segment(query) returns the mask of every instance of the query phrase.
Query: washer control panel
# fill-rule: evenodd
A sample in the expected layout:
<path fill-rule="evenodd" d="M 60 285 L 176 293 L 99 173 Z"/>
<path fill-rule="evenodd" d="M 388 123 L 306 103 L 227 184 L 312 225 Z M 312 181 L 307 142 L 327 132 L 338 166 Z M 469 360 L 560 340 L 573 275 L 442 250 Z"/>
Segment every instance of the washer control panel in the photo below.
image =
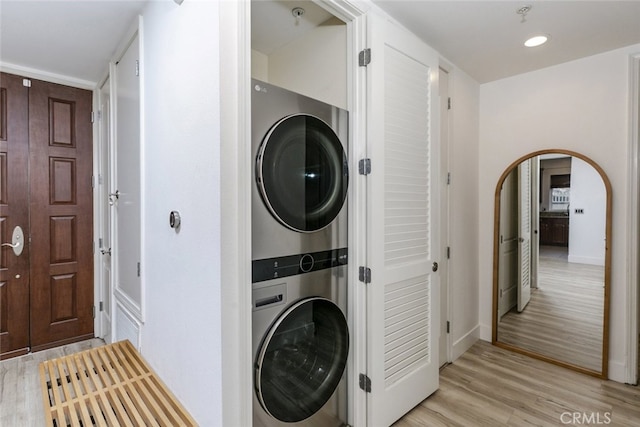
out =
<path fill-rule="evenodd" d="M 252 283 L 301 274 L 341 266 L 347 264 L 347 248 L 341 248 L 332 250 L 309 253 L 280 257 L 257 260 L 252 261 Z"/>

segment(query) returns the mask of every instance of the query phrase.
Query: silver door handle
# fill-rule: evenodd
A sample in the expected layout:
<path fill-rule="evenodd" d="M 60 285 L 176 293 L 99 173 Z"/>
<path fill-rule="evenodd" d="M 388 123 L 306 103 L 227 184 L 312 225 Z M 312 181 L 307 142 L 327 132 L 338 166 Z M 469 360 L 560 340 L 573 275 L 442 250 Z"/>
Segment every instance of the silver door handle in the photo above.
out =
<path fill-rule="evenodd" d="M 114 205 L 117 200 L 118 200 L 120 195 L 119 190 L 117 190 L 113 193 L 109 193 L 108 195 L 109 203 L 110 205 Z"/>
<path fill-rule="evenodd" d="M 16 226 L 13 231 L 12 236 L 12 243 L 1 243 L 0 247 L 12 247 L 13 251 L 16 256 L 20 256 L 23 250 L 24 246 L 24 234 L 22 229 L 20 226 Z"/>

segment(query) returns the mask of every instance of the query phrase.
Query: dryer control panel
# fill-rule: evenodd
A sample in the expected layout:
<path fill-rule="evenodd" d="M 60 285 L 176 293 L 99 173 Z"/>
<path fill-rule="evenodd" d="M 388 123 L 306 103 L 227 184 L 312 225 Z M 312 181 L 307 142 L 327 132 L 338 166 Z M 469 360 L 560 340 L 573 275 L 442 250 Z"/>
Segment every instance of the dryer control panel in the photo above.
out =
<path fill-rule="evenodd" d="M 252 282 L 255 283 L 268 280 L 296 275 L 341 266 L 347 264 L 348 252 L 348 248 L 340 248 L 331 250 L 280 257 L 257 260 L 252 261 Z"/>

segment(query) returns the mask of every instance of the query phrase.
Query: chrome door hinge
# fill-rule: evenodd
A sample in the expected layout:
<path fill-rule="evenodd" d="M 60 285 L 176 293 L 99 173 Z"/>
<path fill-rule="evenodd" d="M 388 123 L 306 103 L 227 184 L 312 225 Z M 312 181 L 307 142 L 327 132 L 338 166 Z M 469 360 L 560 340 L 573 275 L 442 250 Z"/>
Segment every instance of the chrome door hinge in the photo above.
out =
<path fill-rule="evenodd" d="M 141 277 L 141 265 L 139 261 L 137 264 L 137 277 Z"/>
<path fill-rule="evenodd" d="M 446 333 L 449 334 L 450 332 L 450 321 L 447 321 L 446 324 Z"/>
<path fill-rule="evenodd" d="M 449 111 L 452 107 L 451 97 L 449 97 L 447 101 L 447 108 Z"/>
<path fill-rule="evenodd" d="M 447 247 L 446 250 L 446 258 L 449 259 L 450 259 L 451 252 L 450 247 Z"/>
<path fill-rule="evenodd" d="M 140 75 L 140 71 L 139 60 L 136 60 L 135 63 L 135 75 L 138 76 Z"/>
<path fill-rule="evenodd" d="M 104 305 L 103 301 L 100 301 L 99 304 L 99 310 L 100 312 L 104 311 Z"/>
<path fill-rule="evenodd" d="M 95 304 L 92 308 L 92 316 L 95 320 L 96 314 L 96 309 Z"/>
<path fill-rule="evenodd" d="M 29 88 L 31 87 L 31 80 L 29 79 L 23 79 L 23 86 Z"/>
<path fill-rule="evenodd" d="M 447 185 L 450 185 L 451 183 L 451 174 L 449 171 L 447 174 Z"/>
<path fill-rule="evenodd" d="M 93 110 L 91 113 L 91 123 L 94 123 L 95 121 L 95 113 Z"/>
<path fill-rule="evenodd" d="M 371 50 L 370 48 L 366 48 L 359 52 L 359 66 L 366 66 L 370 64 L 371 60 Z"/>
<path fill-rule="evenodd" d="M 364 158 L 359 161 L 359 174 L 362 175 L 369 175 L 371 172 L 371 162 L 370 158 Z"/>
<path fill-rule="evenodd" d="M 371 391 L 371 381 L 369 377 L 367 375 L 363 374 L 359 374 L 359 388 L 368 393 L 372 392 Z"/>
<path fill-rule="evenodd" d="M 367 284 L 371 282 L 371 269 L 367 267 L 361 266 L 359 268 L 359 281 L 363 282 L 363 283 Z"/>

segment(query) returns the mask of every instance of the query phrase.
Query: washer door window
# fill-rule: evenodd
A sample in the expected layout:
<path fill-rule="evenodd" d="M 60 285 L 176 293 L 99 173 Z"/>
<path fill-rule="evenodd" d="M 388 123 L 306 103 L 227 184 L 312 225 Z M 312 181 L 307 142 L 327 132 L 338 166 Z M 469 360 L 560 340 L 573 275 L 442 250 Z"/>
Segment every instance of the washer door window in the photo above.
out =
<path fill-rule="evenodd" d="M 326 123 L 316 117 L 304 114 L 297 114 L 283 118 L 272 127 L 264 138 L 258 153 L 256 176 L 261 195 L 272 215 L 284 225 L 296 231 L 311 232 L 319 230 L 330 224 L 339 213 L 346 197 L 348 182 L 348 168 L 346 156 L 342 145 L 337 135 Z"/>
<path fill-rule="evenodd" d="M 332 396 L 342 377 L 346 364 L 349 344 L 348 327 L 344 316 L 338 306 L 329 300 L 318 297 L 312 297 L 297 302 L 287 309 L 277 320 L 268 332 L 259 351 L 256 363 L 255 380 L 257 397 L 265 411 L 282 422 L 298 422 L 315 414 Z"/>

